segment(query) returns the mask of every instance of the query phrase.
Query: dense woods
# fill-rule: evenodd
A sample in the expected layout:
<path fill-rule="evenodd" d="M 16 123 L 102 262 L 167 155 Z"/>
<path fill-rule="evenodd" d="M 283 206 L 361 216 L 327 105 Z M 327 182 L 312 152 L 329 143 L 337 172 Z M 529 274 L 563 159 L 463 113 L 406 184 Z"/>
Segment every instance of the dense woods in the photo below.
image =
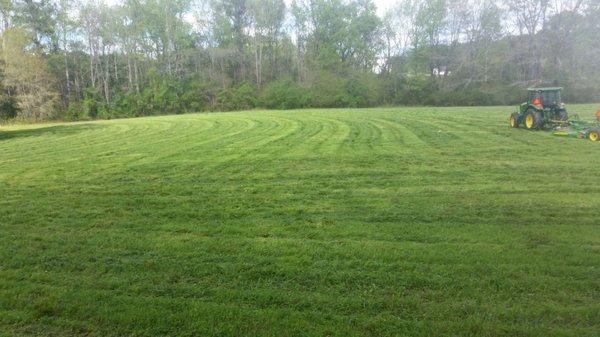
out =
<path fill-rule="evenodd" d="M 524 87 L 534 85 L 559 85 L 565 87 L 565 99 L 569 102 L 600 101 L 600 0 L 400 0 L 381 17 L 372 0 L 129 0 L 122 1 L 18 0 L 0 0 L 1 59 L 0 68 L 0 119 L 16 118 L 25 120 L 110 118 L 196 111 L 231 110 L 259 107 L 282 109 L 309 107 L 357 107 L 381 105 L 485 105 L 514 103 L 522 99 Z"/>

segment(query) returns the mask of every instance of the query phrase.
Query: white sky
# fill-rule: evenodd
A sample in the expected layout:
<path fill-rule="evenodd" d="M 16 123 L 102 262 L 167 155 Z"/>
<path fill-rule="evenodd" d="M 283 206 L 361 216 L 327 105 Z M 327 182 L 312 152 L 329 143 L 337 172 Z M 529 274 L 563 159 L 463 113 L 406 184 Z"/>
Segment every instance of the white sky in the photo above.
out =
<path fill-rule="evenodd" d="M 380 17 L 382 17 L 385 12 L 389 9 L 394 6 L 394 4 L 398 1 L 394 0 L 373 0 L 375 4 L 377 7 L 377 12 Z"/>

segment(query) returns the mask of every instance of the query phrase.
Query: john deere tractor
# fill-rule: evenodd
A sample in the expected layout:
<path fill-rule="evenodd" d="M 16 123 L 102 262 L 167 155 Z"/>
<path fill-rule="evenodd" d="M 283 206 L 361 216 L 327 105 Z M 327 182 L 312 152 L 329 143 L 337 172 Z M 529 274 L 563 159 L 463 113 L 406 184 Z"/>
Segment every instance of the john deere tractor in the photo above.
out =
<path fill-rule="evenodd" d="M 511 127 L 517 128 L 523 126 L 528 130 L 538 130 L 568 121 L 568 114 L 561 100 L 561 92 L 562 88 L 558 87 L 552 87 L 548 88 L 528 88 L 528 101 L 518 106 L 517 111 L 512 113 L 509 120 Z"/>

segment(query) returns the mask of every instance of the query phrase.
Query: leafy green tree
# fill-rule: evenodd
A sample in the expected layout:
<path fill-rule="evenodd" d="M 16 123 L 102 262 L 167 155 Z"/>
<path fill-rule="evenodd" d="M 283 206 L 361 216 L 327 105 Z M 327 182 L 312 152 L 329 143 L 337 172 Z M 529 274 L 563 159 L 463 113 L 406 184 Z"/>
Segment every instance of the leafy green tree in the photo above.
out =
<path fill-rule="evenodd" d="M 268 69 L 270 74 L 269 79 L 277 78 L 274 73 L 275 67 L 275 59 L 278 55 L 277 44 L 281 36 L 283 24 L 285 16 L 285 4 L 283 0 L 250 0 L 249 5 L 249 17 L 252 33 L 252 41 L 254 58 L 255 78 L 256 84 L 260 87 L 263 81 L 264 65 L 265 61 L 263 55 L 267 55 L 267 60 Z"/>
<path fill-rule="evenodd" d="M 401 0 L 380 19 L 373 0 L 293 0 L 289 3 L 283 0 L 125 0 L 121 1 L 23 0 L 0 0 L 0 34 L 6 38 L 2 39 L 3 107 L 17 107 L 19 117 L 31 119 L 59 118 L 80 119 L 124 117 L 193 111 L 244 109 L 256 107 L 291 108 L 310 106 L 356 107 L 389 104 L 504 104 L 519 100 L 523 87 L 546 84 L 566 86 L 565 99 L 578 102 L 600 100 L 600 73 L 598 35 L 599 3 L 594 0 Z"/>
<path fill-rule="evenodd" d="M 213 33 L 219 47 L 224 48 L 233 48 L 235 57 L 229 61 L 231 61 L 229 65 L 234 83 L 240 83 L 246 81 L 246 49 L 248 38 L 246 32 L 249 27 L 249 21 L 248 0 L 213 0 L 212 4 L 213 8 L 214 22 Z"/>
<path fill-rule="evenodd" d="M 58 93 L 53 89 L 54 77 L 48 70 L 46 62 L 40 55 L 26 51 L 26 49 L 33 41 L 27 32 L 21 29 L 12 28 L 4 31 L 2 38 L 2 61 L 4 66 L 3 77 L 4 86 L 13 92 L 15 101 L 19 110 L 18 117 L 27 120 L 33 120 L 37 121 L 49 118 L 54 115 L 58 97 Z"/>
<path fill-rule="evenodd" d="M 14 0 L 13 5 L 15 13 L 14 22 L 21 27 L 29 31 L 33 38 L 33 43 L 39 48 L 46 48 L 54 51 L 58 50 L 58 39 L 55 33 L 57 10 L 56 5 L 53 1 L 37 0 Z"/>

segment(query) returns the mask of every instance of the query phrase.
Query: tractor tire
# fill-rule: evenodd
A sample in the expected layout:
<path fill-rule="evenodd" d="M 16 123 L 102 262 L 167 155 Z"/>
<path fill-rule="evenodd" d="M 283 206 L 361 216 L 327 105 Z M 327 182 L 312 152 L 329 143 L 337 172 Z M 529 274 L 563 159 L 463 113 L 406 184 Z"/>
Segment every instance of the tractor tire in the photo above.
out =
<path fill-rule="evenodd" d="M 568 121 L 569 117 L 567 111 L 563 109 L 560 109 L 558 113 L 558 119 L 561 121 Z"/>
<path fill-rule="evenodd" d="M 524 125 L 527 130 L 537 130 L 541 129 L 542 125 L 542 119 L 541 114 L 537 111 L 533 109 L 529 109 L 525 112 L 524 121 Z"/>
<path fill-rule="evenodd" d="M 587 132 L 587 137 L 590 141 L 597 142 L 595 141 L 600 141 L 600 127 L 595 127 L 597 128 L 593 128 Z"/>
<path fill-rule="evenodd" d="M 509 119 L 509 123 L 512 128 L 518 128 L 519 126 L 519 115 L 517 112 L 513 112 L 510 117 Z"/>

